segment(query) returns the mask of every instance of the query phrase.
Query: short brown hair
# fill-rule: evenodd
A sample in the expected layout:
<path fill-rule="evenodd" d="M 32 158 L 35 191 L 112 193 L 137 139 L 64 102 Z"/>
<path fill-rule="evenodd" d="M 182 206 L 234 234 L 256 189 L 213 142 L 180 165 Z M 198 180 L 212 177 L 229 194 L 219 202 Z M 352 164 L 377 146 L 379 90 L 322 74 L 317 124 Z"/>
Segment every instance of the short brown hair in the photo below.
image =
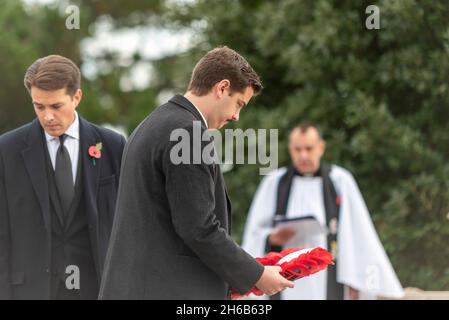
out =
<path fill-rule="evenodd" d="M 243 93 L 246 88 L 250 86 L 254 89 L 254 95 L 259 94 L 263 87 L 262 86 L 260 78 L 247 61 L 239 54 L 235 51 L 225 46 L 214 49 L 210 51 L 198 62 L 193 70 L 190 82 L 187 90 L 198 96 L 203 96 L 210 92 L 214 85 L 222 80 L 226 79 L 230 81 L 231 87 L 231 92 L 239 92 Z"/>
<path fill-rule="evenodd" d="M 28 91 L 31 92 L 31 88 L 34 87 L 44 90 L 56 90 L 66 88 L 66 93 L 73 96 L 80 87 L 80 71 L 74 62 L 67 58 L 59 55 L 50 55 L 36 60 L 26 71 L 24 79 L 24 84 Z"/>
<path fill-rule="evenodd" d="M 296 130 L 298 130 L 303 134 L 307 132 L 310 128 L 314 128 L 318 133 L 320 139 L 324 139 L 323 138 L 321 130 L 318 125 L 312 122 L 308 121 L 304 121 L 299 123 L 290 131 L 292 132 Z"/>

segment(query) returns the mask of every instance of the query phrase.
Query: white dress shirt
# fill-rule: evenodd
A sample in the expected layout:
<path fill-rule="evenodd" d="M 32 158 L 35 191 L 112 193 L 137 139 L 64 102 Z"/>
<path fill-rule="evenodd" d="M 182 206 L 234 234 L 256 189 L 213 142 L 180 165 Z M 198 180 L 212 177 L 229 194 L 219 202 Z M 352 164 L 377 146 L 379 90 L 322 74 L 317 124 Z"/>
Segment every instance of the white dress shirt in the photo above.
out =
<path fill-rule="evenodd" d="M 76 180 L 77 172 L 79 156 L 79 141 L 80 143 L 79 134 L 79 118 L 77 113 L 75 110 L 75 119 L 73 123 L 68 128 L 65 133 L 67 136 L 64 142 L 64 146 L 65 146 L 69 154 L 71 160 L 72 168 L 73 182 L 75 186 Z M 45 135 L 50 158 L 53 168 L 55 171 L 56 157 L 57 151 L 60 145 L 59 137 L 54 137 L 45 132 Z"/>

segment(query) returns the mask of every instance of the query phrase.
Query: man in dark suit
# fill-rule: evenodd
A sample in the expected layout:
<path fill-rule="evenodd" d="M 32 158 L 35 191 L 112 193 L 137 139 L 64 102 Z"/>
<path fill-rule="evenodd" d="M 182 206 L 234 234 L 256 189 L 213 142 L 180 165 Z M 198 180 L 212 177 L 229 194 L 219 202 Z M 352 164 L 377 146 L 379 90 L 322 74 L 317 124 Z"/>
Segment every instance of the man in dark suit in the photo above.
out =
<path fill-rule="evenodd" d="M 207 129 L 217 129 L 229 122 L 238 120 L 240 111 L 262 87 L 258 76 L 244 58 L 228 47 L 213 49 L 203 57 L 194 69 L 188 91 L 184 96 L 176 95 L 167 103 L 159 107 L 142 122 L 132 135 L 125 149 L 115 219 L 100 292 L 100 299 L 224 299 L 228 297 L 230 287 L 243 294 L 255 285 L 267 294 L 272 294 L 294 285 L 279 274 L 280 267 L 264 267 L 236 244 L 231 238 L 231 204 L 227 195 L 223 177 L 218 164 L 195 158 L 208 148 L 209 143 L 195 140 L 195 132 L 207 135 Z M 189 136 L 186 154 L 187 162 L 178 163 L 174 150 L 179 141 L 171 136 L 185 133 Z M 200 149 L 195 150 L 195 144 L 199 142 Z"/>
<path fill-rule="evenodd" d="M 99 284 L 112 225 L 121 160 L 125 139 L 118 134 L 90 123 L 79 116 L 75 110 L 81 101 L 80 72 L 77 66 L 70 60 L 61 56 L 53 55 L 36 60 L 27 70 L 24 81 L 32 99 L 37 119 L 17 129 L 0 136 L 0 299 L 94 299 L 98 297 Z"/>

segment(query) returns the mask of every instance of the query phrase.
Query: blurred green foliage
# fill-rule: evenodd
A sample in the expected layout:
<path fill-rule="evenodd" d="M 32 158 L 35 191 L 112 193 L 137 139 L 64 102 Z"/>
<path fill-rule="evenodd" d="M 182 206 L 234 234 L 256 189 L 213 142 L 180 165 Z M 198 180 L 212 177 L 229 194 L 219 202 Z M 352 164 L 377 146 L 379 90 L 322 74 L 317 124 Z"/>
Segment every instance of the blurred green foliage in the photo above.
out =
<path fill-rule="evenodd" d="M 243 54 L 262 78 L 266 90 L 241 113 L 239 124 L 230 124 L 229 128 L 279 128 L 279 165 L 287 165 L 289 161 L 286 147 L 288 130 L 299 121 L 308 120 L 320 123 L 328 146 L 324 161 L 341 164 L 355 174 L 382 242 L 403 285 L 430 290 L 449 290 L 449 167 L 448 160 L 449 127 L 449 3 L 445 1 L 399 0 L 395 1 L 303 0 L 268 0 L 126 1 L 72 1 L 81 7 L 81 30 L 73 31 L 64 29 L 65 17 L 59 6 L 37 6 L 27 10 L 17 1 L 3 0 L 0 12 L 0 75 L 0 133 L 27 122 L 34 116 L 27 92 L 23 86 L 23 75 L 28 65 L 38 57 L 53 53 L 63 54 L 83 64 L 79 42 L 93 34 L 95 21 L 107 15 L 117 29 L 152 25 L 177 30 L 191 29 L 195 35 L 195 44 L 186 52 L 151 61 L 154 67 L 154 80 L 148 90 L 124 92 L 120 89 L 120 80 L 134 64 L 147 58 L 135 54 L 133 63 L 124 67 L 118 64 L 117 52 L 105 52 L 97 58 L 99 63 L 108 63 L 112 68 L 93 79 L 83 81 L 84 98 L 79 112 L 91 121 L 124 125 L 130 133 L 136 126 L 156 105 L 156 97 L 161 90 L 185 91 L 194 64 L 207 50 L 220 45 L 227 45 Z M 252 196 L 262 178 L 257 165 L 236 165 L 225 177 L 234 207 L 234 237 L 240 240 Z M 372 3 L 380 8 L 380 30 L 366 30 L 366 7 Z"/>

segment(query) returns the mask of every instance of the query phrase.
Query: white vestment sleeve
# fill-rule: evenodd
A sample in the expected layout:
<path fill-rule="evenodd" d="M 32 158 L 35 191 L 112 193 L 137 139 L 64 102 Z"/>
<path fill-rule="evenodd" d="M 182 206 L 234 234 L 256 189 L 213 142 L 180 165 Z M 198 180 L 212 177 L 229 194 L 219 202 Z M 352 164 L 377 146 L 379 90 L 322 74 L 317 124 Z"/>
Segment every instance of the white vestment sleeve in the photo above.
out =
<path fill-rule="evenodd" d="M 280 177 L 286 172 L 285 167 L 277 170 L 263 179 L 256 192 L 249 211 L 243 237 L 242 248 L 254 257 L 263 257 L 265 254 L 265 246 L 267 237 L 271 233 L 273 220 L 275 214 L 276 206 L 277 188 Z"/>
<path fill-rule="evenodd" d="M 403 289 L 387 256 L 382 244 L 379 239 L 360 191 L 352 175 L 347 171 L 339 167 L 334 167 L 337 178 L 335 183 L 342 200 L 341 202 L 338 235 L 338 260 L 337 277 L 339 282 L 354 288 L 368 295 L 396 298 L 401 298 L 404 294 Z"/>

